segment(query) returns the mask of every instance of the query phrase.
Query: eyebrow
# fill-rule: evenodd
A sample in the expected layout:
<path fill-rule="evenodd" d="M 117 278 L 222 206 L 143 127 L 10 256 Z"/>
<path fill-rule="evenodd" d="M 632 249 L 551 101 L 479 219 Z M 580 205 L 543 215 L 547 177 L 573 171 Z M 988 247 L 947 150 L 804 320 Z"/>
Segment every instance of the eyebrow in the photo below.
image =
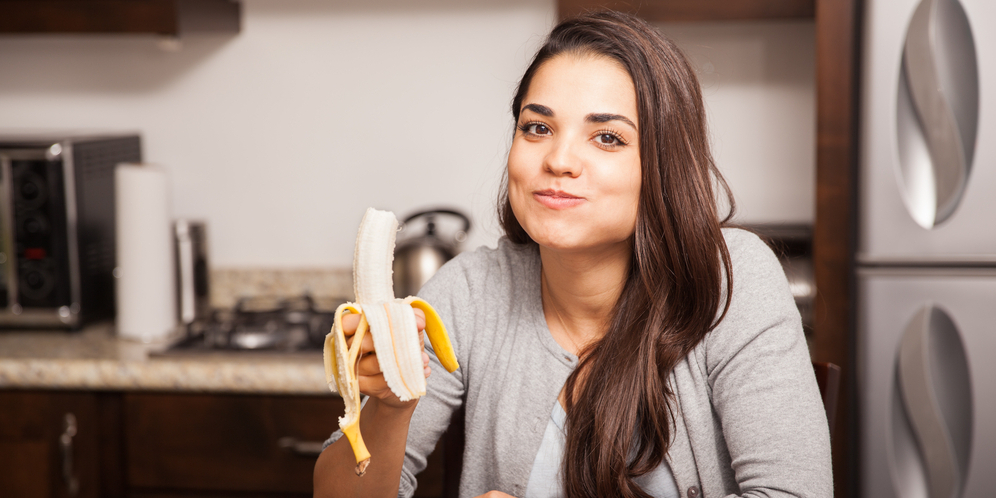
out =
<path fill-rule="evenodd" d="M 604 123 L 616 120 L 621 121 L 631 126 L 632 128 L 637 129 L 637 126 L 629 119 L 623 115 L 607 113 L 592 113 L 585 116 L 585 121 L 593 123 Z"/>
<path fill-rule="evenodd" d="M 585 121 L 592 123 L 604 123 L 616 120 L 621 121 L 631 126 L 632 128 L 637 129 L 637 126 L 628 118 L 622 115 L 609 113 L 591 113 L 585 116 Z M 522 111 L 529 110 L 546 117 L 554 117 L 554 111 L 546 106 L 540 104 L 530 103 L 522 107 Z"/>
<path fill-rule="evenodd" d="M 522 111 L 529 110 L 546 117 L 553 117 L 554 115 L 553 110 L 546 106 L 539 104 L 530 103 L 522 107 Z"/>

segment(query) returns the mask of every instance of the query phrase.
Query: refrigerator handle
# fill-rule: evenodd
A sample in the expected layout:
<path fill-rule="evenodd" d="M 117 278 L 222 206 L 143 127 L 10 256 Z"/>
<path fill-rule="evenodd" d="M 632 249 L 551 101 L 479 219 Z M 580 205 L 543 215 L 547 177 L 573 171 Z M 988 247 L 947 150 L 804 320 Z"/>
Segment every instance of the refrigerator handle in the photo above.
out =
<path fill-rule="evenodd" d="M 890 455 L 890 464 L 895 469 L 894 475 L 905 483 L 920 482 L 926 484 L 929 498 L 947 498 L 960 496 L 960 491 L 964 487 L 970 452 L 972 425 L 972 394 L 966 354 L 956 326 L 947 313 L 932 304 L 922 307 L 907 328 L 900 342 L 896 369 L 898 396 L 902 406 L 893 406 L 893 410 L 903 410 L 907 423 L 893 425 L 893 438 L 908 438 L 912 435 L 916 445 L 897 443 L 896 447 L 916 448 L 920 470 L 924 476 L 911 476 L 906 474 L 916 471 L 909 465 L 897 464 L 896 460 L 909 462 L 911 455 Z M 900 490 L 904 483 L 897 483 Z"/>
<path fill-rule="evenodd" d="M 903 195 L 911 215 L 923 228 L 930 229 L 948 219 L 955 211 L 965 190 L 970 172 L 976 140 L 979 100 L 978 75 L 974 43 L 968 18 L 958 0 L 921 0 L 909 24 L 904 46 L 897 102 L 897 127 Z"/>

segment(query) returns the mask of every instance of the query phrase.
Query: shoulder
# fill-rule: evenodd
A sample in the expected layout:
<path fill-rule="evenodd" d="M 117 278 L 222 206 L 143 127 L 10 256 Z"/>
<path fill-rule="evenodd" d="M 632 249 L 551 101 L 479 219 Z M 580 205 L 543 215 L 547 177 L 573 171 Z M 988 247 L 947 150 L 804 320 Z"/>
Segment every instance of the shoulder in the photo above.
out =
<path fill-rule="evenodd" d="M 760 265 L 764 271 L 774 268 L 781 268 L 776 256 L 769 246 L 758 236 L 752 232 L 741 228 L 724 228 L 722 232 L 734 266 L 734 276 L 739 268 L 741 272 Z"/>
<path fill-rule="evenodd" d="M 739 229 L 723 229 L 732 262 L 732 294 L 727 313 L 674 371 L 675 387 L 696 472 L 712 476 L 701 481 L 705 495 L 726 494 L 742 489 L 780 489 L 792 495 L 827 494 L 832 487 L 828 430 L 799 314 L 783 271 L 773 251 L 755 234 Z M 678 466 L 677 474 L 693 480 L 696 474 Z M 726 483 L 722 489 L 715 485 L 720 482 Z"/>
<path fill-rule="evenodd" d="M 741 304 L 772 299 L 784 300 L 790 293 L 787 280 L 780 262 L 770 247 L 756 234 L 740 228 L 725 228 L 723 233 L 731 259 L 733 287 L 731 308 L 735 306 L 739 308 Z"/>
<path fill-rule="evenodd" d="M 490 321 L 479 321 L 482 316 L 489 317 L 500 309 L 509 309 L 527 296 L 532 295 L 532 286 L 539 281 L 539 255 L 535 246 L 517 245 L 502 237 L 496 248 L 482 247 L 475 250 L 462 253 L 445 264 L 419 291 L 419 296 L 431 304 L 457 336 L 468 334 L 480 335 L 483 324 Z"/>
<path fill-rule="evenodd" d="M 706 337 L 701 345 L 708 354 L 708 363 L 715 368 L 716 362 L 736 354 L 745 344 L 759 340 L 763 343 L 780 342 L 795 344 L 803 338 L 801 319 L 782 267 L 774 253 L 757 235 L 742 229 L 731 228 L 723 230 L 730 255 L 732 270 L 732 291 L 728 310 L 722 320 Z"/>

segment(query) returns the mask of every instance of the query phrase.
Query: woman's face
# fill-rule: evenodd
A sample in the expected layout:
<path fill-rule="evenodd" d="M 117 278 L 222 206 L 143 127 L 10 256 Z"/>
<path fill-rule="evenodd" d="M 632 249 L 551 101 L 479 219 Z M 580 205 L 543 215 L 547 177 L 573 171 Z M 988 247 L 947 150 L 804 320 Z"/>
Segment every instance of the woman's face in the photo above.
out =
<path fill-rule="evenodd" d="M 543 247 L 559 250 L 605 249 L 615 245 L 627 244 L 635 229 L 641 183 L 637 106 L 634 84 L 625 69 L 615 61 L 604 56 L 563 54 L 550 59 L 537 70 L 525 96 L 508 158 L 508 190 L 510 203 L 517 220 L 533 240 Z"/>

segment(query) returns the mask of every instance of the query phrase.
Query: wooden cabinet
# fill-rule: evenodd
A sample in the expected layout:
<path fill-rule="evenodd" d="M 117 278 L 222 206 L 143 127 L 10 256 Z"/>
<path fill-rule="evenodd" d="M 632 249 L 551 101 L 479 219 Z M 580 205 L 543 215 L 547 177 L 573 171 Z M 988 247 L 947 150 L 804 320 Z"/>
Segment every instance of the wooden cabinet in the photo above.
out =
<path fill-rule="evenodd" d="M 558 13 L 563 18 L 589 10 L 607 8 L 634 13 L 649 21 L 658 22 L 712 21 L 814 18 L 816 0 L 558 0 Z"/>
<path fill-rule="evenodd" d="M 0 0 L 0 33 L 114 33 L 155 34 L 171 36 L 200 32 L 225 33 L 235 34 L 241 30 L 241 2 L 229 0 Z"/>
<path fill-rule="evenodd" d="M 91 394 L 35 392 L 0 392 L 0 489 L 4 498 L 27 497 L 102 497 L 98 458 L 102 427 L 99 422 L 97 397 Z"/>
<path fill-rule="evenodd" d="M 225 395 L 140 394 L 124 395 L 124 436 L 128 487 L 133 491 L 226 491 L 312 494 L 312 478 L 315 460 L 323 442 L 337 427 L 337 416 L 343 412 L 343 401 L 333 396 L 299 397 Z"/>
<path fill-rule="evenodd" d="M 0 391 L 0 489 L 4 498 L 123 497 L 187 497 L 312 496 L 313 469 L 323 441 L 337 428 L 337 419 L 343 412 L 343 402 L 335 396 L 300 396 L 146 393 L 73 393 L 49 391 Z M 443 497 L 443 443 L 421 475 L 417 497 Z M 73 419 L 75 430 L 67 430 L 67 419 Z"/>

